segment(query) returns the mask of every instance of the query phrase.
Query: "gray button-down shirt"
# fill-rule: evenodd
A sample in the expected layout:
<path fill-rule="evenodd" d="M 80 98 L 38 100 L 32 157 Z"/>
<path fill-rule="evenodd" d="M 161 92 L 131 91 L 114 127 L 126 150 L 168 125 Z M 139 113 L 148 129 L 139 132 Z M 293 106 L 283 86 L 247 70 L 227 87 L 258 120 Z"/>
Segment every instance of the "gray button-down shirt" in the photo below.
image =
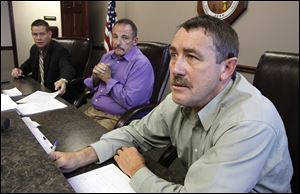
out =
<path fill-rule="evenodd" d="M 198 112 L 194 112 L 192 108 L 184 107 L 173 102 L 171 94 L 149 114 L 140 121 L 134 121 L 130 125 L 103 135 L 99 141 L 91 145 L 96 151 L 101 162 L 111 158 L 121 146 L 139 146 L 146 150 L 155 147 L 163 147 L 171 141 L 177 148 L 178 155 L 188 171 L 183 185 L 174 184 L 158 177 L 145 167 L 136 172 L 129 182 L 136 192 L 290 192 L 290 182 L 293 172 L 292 165 L 288 149 L 287 140 L 283 123 L 273 104 L 266 98 L 241 75 L 237 74 L 236 80 L 230 82 L 223 91 Z"/>

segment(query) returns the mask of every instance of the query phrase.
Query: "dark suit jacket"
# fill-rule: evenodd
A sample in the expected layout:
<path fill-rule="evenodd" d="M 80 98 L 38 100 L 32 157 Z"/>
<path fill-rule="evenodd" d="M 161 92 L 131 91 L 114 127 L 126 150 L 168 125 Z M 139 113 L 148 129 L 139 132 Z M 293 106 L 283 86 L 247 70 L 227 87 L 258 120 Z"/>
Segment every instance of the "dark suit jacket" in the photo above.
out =
<path fill-rule="evenodd" d="M 44 85 L 53 91 L 54 89 L 54 83 L 62 77 L 70 82 L 75 75 L 75 71 L 73 67 L 70 62 L 70 54 L 67 49 L 66 49 L 57 42 L 52 40 L 49 45 L 46 55 L 44 59 Z M 39 61 L 39 51 L 36 45 L 33 45 L 30 50 L 30 56 L 20 67 L 22 70 L 24 75 L 27 75 L 32 72 L 31 77 L 32 77 L 40 82 Z"/>

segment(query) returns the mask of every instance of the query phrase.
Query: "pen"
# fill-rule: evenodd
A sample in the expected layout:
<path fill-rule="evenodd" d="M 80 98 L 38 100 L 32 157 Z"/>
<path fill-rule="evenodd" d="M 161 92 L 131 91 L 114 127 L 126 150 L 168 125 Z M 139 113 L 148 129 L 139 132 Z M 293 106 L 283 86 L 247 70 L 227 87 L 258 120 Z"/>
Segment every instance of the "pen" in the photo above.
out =
<path fill-rule="evenodd" d="M 58 145 L 58 141 L 56 140 L 55 140 L 51 149 L 52 154 L 55 150 L 57 145 Z"/>

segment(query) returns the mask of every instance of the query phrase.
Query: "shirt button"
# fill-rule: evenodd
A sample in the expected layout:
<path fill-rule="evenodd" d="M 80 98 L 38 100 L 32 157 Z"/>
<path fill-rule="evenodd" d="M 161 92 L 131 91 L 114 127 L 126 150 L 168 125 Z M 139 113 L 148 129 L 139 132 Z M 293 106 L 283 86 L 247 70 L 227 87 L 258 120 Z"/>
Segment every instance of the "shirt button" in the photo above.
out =
<path fill-rule="evenodd" d="M 120 63 L 120 61 L 117 61 L 117 63 Z"/>
<path fill-rule="evenodd" d="M 197 147 L 196 149 L 194 149 L 195 152 L 199 152 L 198 151 Z"/>
<path fill-rule="evenodd" d="M 103 90 L 100 90 L 100 92 L 103 92 Z"/>
<path fill-rule="evenodd" d="M 96 99 L 96 102 L 98 102 L 98 99 Z"/>

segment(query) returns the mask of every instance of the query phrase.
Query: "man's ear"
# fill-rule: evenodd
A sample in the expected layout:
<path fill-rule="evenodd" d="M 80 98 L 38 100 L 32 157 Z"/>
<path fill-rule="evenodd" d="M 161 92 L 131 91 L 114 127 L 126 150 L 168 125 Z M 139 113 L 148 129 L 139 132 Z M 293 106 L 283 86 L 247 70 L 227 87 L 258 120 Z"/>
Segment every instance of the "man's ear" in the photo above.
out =
<path fill-rule="evenodd" d="M 50 38 L 52 38 L 52 31 L 50 29 L 48 32 Z"/>
<path fill-rule="evenodd" d="M 138 42 L 138 38 L 136 37 L 134 38 L 133 39 L 133 45 L 136 46 Z"/>
<path fill-rule="evenodd" d="M 230 58 L 225 60 L 221 63 L 222 67 L 222 72 L 220 77 L 220 81 L 222 81 L 226 80 L 230 77 L 231 78 L 233 73 L 234 73 L 235 70 L 237 65 L 237 57 L 232 57 Z"/>

